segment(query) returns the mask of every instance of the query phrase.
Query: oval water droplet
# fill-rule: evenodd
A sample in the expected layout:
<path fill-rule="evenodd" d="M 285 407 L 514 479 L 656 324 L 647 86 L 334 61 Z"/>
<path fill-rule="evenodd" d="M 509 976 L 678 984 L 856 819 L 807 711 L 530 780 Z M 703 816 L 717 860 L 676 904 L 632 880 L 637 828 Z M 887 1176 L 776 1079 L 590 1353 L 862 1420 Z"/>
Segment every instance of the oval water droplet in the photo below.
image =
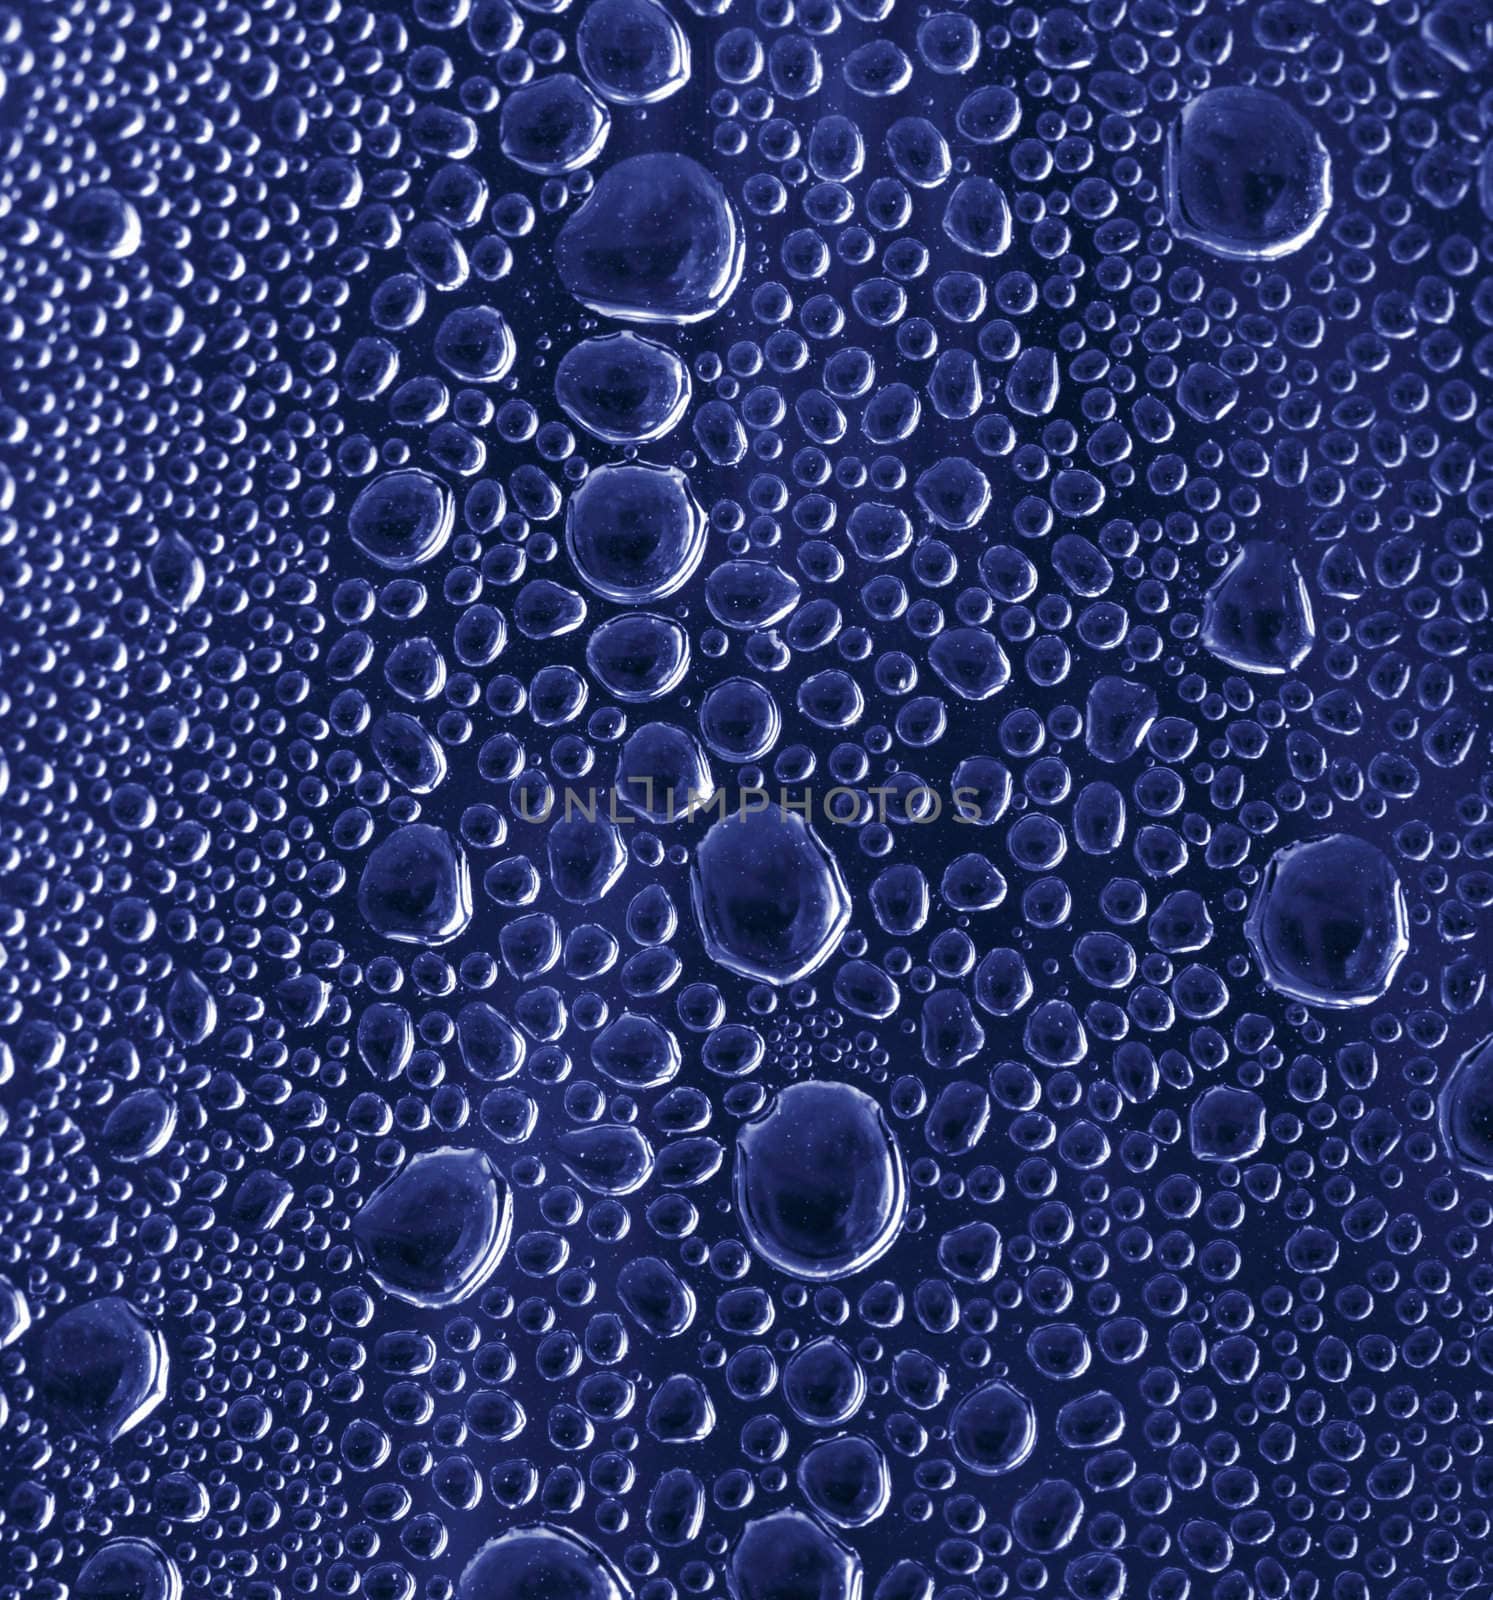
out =
<path fill-rule="evenodd" d="M 885 1253 L 901 1228 L 907 1202 L 902 1152 L 874 1100 L 849 1084 L 814 1079 L 783 1088 L 762 1116 L 742 1128 L 737 1141 L 735 1191 L 740 1220 L 754 1249 L 782 1271 L 813 1280 L 838 1279 L 860 1270 Z"/>

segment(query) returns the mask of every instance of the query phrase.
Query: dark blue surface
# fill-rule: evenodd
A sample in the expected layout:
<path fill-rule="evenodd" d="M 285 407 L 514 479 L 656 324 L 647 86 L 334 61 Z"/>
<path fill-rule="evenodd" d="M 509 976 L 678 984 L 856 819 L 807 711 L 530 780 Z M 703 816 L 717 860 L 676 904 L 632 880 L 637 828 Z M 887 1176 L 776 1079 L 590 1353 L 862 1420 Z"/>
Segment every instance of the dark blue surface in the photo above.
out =
<path fill-rule="evenodd" d="M 381 11 L 330 0 L 21 0 L 0 25 L 0 1599 L 735 1600 L 1379 1600 L 1486 1592 L 1493 1418 L 1493 1053 L 1485 956 L 1493 897 L 1486 522 L 1492 511 L 1493 10 L 1483 3 L 1103 0 L 1069 9 L 855 0 L 423 0 Z"/>

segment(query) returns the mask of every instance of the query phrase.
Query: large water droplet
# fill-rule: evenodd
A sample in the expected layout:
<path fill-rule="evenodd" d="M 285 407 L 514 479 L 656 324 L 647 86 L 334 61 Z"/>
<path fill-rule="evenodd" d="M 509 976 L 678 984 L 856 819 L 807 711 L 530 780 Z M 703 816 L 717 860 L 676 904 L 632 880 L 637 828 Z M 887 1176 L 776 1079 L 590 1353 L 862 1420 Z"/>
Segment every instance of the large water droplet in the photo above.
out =
<path fill-rule="evenodd" d="M 178 1600 L 182 1590 L 182 1578 L 175 1562 L 150 1539 L 124 1537 L 108 1541 L 90 1556 L 80 1571 L 71 1592 L 79 1600 Z"/>
<path fill-rule="evenodd" d="M 692 901 L 699 930 L 711 957 L 731 971 L 777 985 L 790 983 L 817 969 L 829 955 L 849 921 L 850 900 L 838 863 L 803 819 L 776 806 L 750 810 L 744 802 L 739 811 L 715 822 L 696 851 L 691 874 Z"/>
<path fill-rule="evenodd" d="M 813 1280 L 836 1279 L 857 1271 L 876 1260 L 891 1246 L 902 1224 L 907 1200 L 901 1151 L 875 1100 L 849 1084 L 815 1079 L 788 1086 L 778 1094 L 764 1115 L 743 1127 L 738 1136 L 735 1187 L 740 1220 L 754 1249 L 782 1271 Z"/>
<path fill-rule="evenodd" d="M 411 1304 L 434 1308 L 456 1304 L 480 1288 L 504 1256 L 511 1227 L 512 1200 L 508 1185 L 486 1155 L 476 1151 L 448 1148 L 421 1152 L 370 1196 L 353 1220 L 352 1233 L 373 1277 L 386 1290 Z"/>
<path fill-rule="evenodd" d="M 1271 859 L 1246 924 L 1246 935 L 1267 982 L 1280 992 L 1297 999 L 1334 1008 L 1363 1006 L 1385 993 L 1408 946 L 1406 903 L 1400 881 L 1390 860 L 1373 845 L 1353 835 L 1340 833 L 1283 847 Z"/>
<path fill-rule="evenodd" d="M 571 497 L 566 518 L 566 544 L 581 580 L 598 594 L 623 604 L 662 599 L 682 587 L 698 566 L 705 547 L 705 516 L 679 469 L 623 464 L 598 468 Z"/>
<path fill-rule="evenodd" d="M 358 889 L 359 910 L 372 930 L 399 943 L 442 944 L 463 933 L 472 915 L 470 876 L 465 853 L 443 829 L 424 823 L 407 823 L 373 848 L 365 864 Z"/>
<path fill-rule="evenodd" d="M 1439 1123 L 1448 1154 L 1460 1167 L 1484 1177 L 1493 1178 L 1493 1035 L 1465 1054 L 1457 1063 L 1441 1092 L 1439 1100 Z"/>
<path fill-rule="evenodd" d="M 1309 653 L 1315 637 L 1315 624 L 1308 590 L 1289 548 L 1270 541 L 1249 541 L 1206 594 L 1201 640 L 1209 651 L 1223 661 L 1247 671 L 1278 674 L 1296 669 Z"/>
<path fill-rule="evenodd" d="M 555 266 L 565 287 L 588 308 L 626 321 L 688 323 L 713 315 L 731 295 L 741 275 L 745 244 L 734 209 L 718 181 L 696 162 L 683 155 L 660 152 L 626 158 L 604 172 L 583 207 L 562 229 L 555 243 Z"/>
<path fill-rule="evenodd" d="M 728 1564 L 727 1577 L 734 1600 L 858 1600 L 861 1581 L 860 1558 L 805 1514 L 787 1509 L 748 1523 L 738 1539 Z"/>
<path fill-rule="evenodd" d="M 122 1298 L 105 1296 L 65 1312 L 45 1326 L 38 1365 L 38 1385 L 45 1403 L 70 1425 L 85 1431 L 108 1444 L 128 1433 L 152 1413 L 166 1396 L 169 1368 L 165 1340 Z"/>
<path fill-rule="evenodd" d="M 457 1600 L 628 1600 L 632 1590 L 596 1547 L 569 1530 L 541 1523 L 509 1530 L 484 1544 L 463 1570 L 456 1587 Z"/>
<path fill-rule="evenodd" d="M 959 1460 L 979 1475 L 992 1476 L 1011 1472 L 1026 1460 L 1035 1445 L 1037 1434 L 1035 1410 L 1029 1398 L 1007 1382 L 999 1380 L 982 1385 L 961 1399 L 950 1416 L 950 1441 Z"/>
<path fill-rule="evenodd" d="M 681 26 L 657 0 L 594 0 L 586 7 L 577 31 L 577 50 L 581 64 L 600 94 L 623 106 L 655 103 L 675 93 L 689 80 L 691 60 L 689 42 Z"/>
<path fill-rule="evenodd" d="M 444 484 L 422 469 L 410 468 L 385 472 L 361 490 L 349 514 L 348 525 L 352 540 L 366 555 L 383 567 L 401 572 L 432 559 L 445 546 L 453 527 L 454 501 Z"/>
<path fill-rule="evenodd" d="M 139 251 L 142 240 L 140 215 L 133 203 L 116 189 L 97 184 L 85 189 L 72 200 L 67 211 L 67 227 L 74 246 L 86 258 L 103 261 L 124 260 Z"/>
<path fill-rule="evenodd" d="M 1319 136 L 1301 114 L 1279 96 L 1255 87 L 1227 86 L 1206 90 L 1184 108 L 1169 137 L 1167 174 L 1173 225 L 1186 237 L 1216 255 L 1252 259 L 1277 257 L 1297 251 L 1314 236 L 1332 205 L 1331 162 Z"/>
<path fill-rule="evenodd" d="M 554 384 L 557 401 L 574 421 L 598 438 L 614 444 L 642 443 L 663 437 L 676 426 L 687 408 L 692 394 L 688 370 L 673 349 L 627 330 L 583 340 L 565 353 L 556 367 Z"/>

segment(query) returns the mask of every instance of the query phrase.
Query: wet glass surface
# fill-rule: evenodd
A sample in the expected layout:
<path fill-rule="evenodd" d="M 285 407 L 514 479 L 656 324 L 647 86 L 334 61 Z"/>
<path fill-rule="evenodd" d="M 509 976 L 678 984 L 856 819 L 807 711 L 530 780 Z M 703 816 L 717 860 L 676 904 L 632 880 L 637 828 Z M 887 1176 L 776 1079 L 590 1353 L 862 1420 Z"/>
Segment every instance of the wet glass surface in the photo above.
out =
<path fill-rule="evenodd" d="M 972 0 L 18 0 L 0 16 L 0 1600 L 1426 1600 L 1488 1591 L 1493 1370 L 1493 1032 L 1486 989 L 1493 825 L 1486 525 L 1493 514 L 1493 10 L 1482 0 L 1105 0 L 1036 7 Z"/>

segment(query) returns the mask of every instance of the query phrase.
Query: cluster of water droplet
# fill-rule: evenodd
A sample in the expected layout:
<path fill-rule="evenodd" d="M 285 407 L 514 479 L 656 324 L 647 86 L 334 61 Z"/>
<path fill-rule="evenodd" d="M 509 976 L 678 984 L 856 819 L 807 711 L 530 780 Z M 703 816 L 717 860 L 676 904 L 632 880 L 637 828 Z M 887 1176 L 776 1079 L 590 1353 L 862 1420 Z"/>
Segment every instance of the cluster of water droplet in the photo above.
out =
<path fill-rule="evenodd" d="M 1101 0 L 1033 8 L 986 0 L 16 0 L 0 23 L 0 1600 L 681 1600 L 726 1591 L 736 1600 L 1121 1600 L 1437 1600 L 1492 1581 L 1493 1059 L 1484 946 L 1493 891 L 1485 522 L 1493 513 L 1493 10 L 1485 0 Z"/>

